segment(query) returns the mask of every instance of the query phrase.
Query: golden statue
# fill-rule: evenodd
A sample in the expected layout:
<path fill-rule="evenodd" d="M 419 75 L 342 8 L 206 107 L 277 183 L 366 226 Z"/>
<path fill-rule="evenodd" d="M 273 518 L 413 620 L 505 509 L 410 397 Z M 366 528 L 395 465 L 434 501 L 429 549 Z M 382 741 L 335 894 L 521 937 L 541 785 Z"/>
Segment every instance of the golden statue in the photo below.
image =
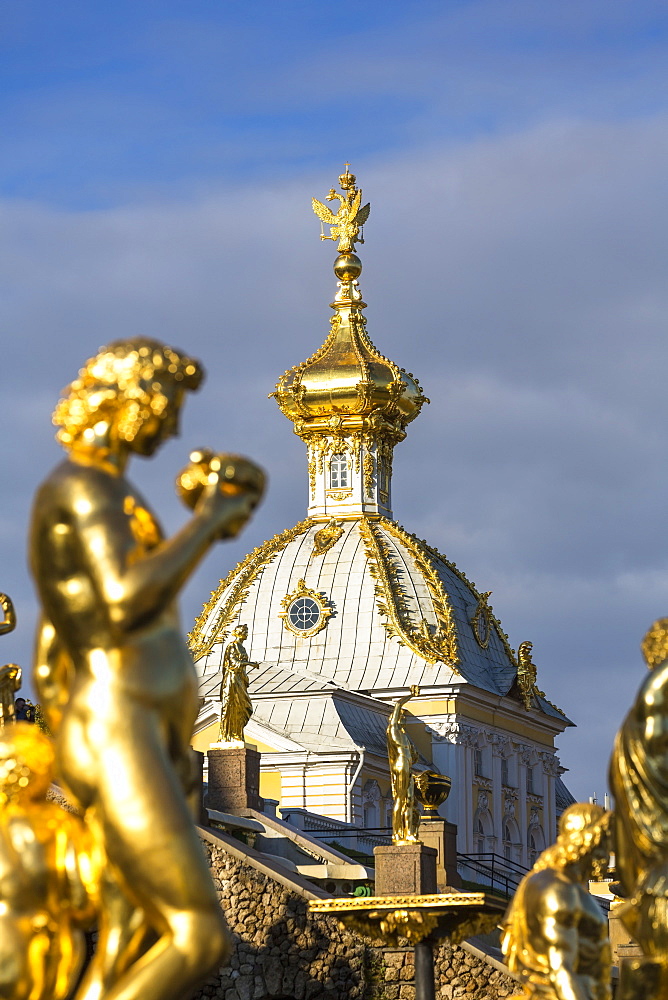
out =
<path fill-rule="evenodd" d="M 524 641 L 518 646 L 517 657 L 518 663 L 517 680 L 520 693 L 525 710 L 529 711 L 532 707 L 531 702 L 532 697 L 538 694 L 537 683 L 537 670 L 535 665 L 532 660 L 532 652 L 533 644 L 529 641 Z"/>
<path fill-rule="evenodd" d="M 16 616 L 12 601 L 7 594 L 0 593 L 0 608 L 3 613 L 3 618 L 0 624 L 0 635 L 10 632 L 16 627 Z"/>
<path fill-rule="evenodd" d="M 392 840 L 395 845 L 409 844 L 418 842 L 419 812 L 416 801 L 414 776 L 411 772 L 412 765 L 417 761 L 418 755 L 402 724 L 402 718 L 405 704 L 413 697 L 419 695 L 419 687 L 415 685 L 410 687 L 410 693 L 402 697 L 395 703 L 386 732 L 393 802 L 392 819 Z"/>
<path fill-rule="evenodd" d="M 649 962 L 639 962 L 636 974 L 640 982 L 634 993 L 631 983 L 624 984 L 623 996 L 642 996 L 642 965 L 657 965 L 656 975 L 662 980 L 662 995 L 668 995 L 668 759 L 666 755 L 666 739 L 668 732 L 668 619 L 661 619 L 654 624 L 645 637 L 642 648 L 650 672 L 639 689 L 635 702 L 617 734 L 610 766 L 610 786 L 615 802 L 614 823 L 617 877 L 626 902 L 616 910 L 631 935 L 637 940 Z"/>
<path fill-rule="evenodd" d="M 236 534 L 261 497 L 261 489 L 221 490 L 219 473 L 210 472 L 189 522 L 168 540 L 144 499 L 125 476 L 131 455 L 149 456 L 178 431 L 179 415 L 186 391 L 198 388 L 203 374 L 199 363 L 151 339 L 133 339 L 112 343 L 87 362 L 56 408 L 53 419 L 68 456 L 39 487 L 31 519 L 31 564 L 43 611 L 36 652 L 35 685 L 56 742 L 57 775 L 83 809 L 86 821 L 108 860 L 101 884 L 102 909 L 97 950 L 75 997 L 83 1000 L 180 1000 L 219 966 L 229 951 L 229 940 L 219 902 L 185 797 L 195 779 L 189 743 L 198 706 L 196 672 L 184 639 L 176 604 L 179 591 L 216 538 Z M 233 480 L 231 464 L 243 483 L 252 464 L 238 458 L 226 464 L 226 482 Z"/>
<path fill-rule="evenodd" d="M 244 729 L 252 714 L 252 706 L 248 693 L 248 682 L 247 669 L 257 665 L 250 662 L 243 643 L 249 634 L 246 624 L 234 628 L 232 641 L 227 645 L 223 658 L 223 675 L 220 691 L 221 713 L 219 743 L 214 746 L 226 745 L 244 746 L 243 734 Z"/>
<path fill-rule="evenodd" d="M 588 891 L 588 879 L 601 877 L 606 873 L 610 852 L 610 814 L 595 804 L 576 803 L 565 810 L 560 819 L 557 841 L 540 855 L 532 870 L 522 880 L 509 906 L 503 921 L 501 947 L 509 969 L 521 977 L 525 997 L 543 1000 L 611 1000 L 611 959 L 607 917 Z"/>
<path fill-rule="evenodd" d="M 0 995 L 7 1000 L 64 1000 L 75 986 L 85 955 L 83 929 L 92 922 L 95 912 L 96 886 L 99 864 L 92 838 L 81 819 L 45 799 L 52 778 L 54 752 L 52 742 L 33 725 L 18 722 L 0 733 Z"/>
<path fill-rule="evenodd" d="M 21 685 L 22 671 L 18 665 L 11 663 L 0 667 L 0 730 L 8 723 L 15 721 L 15 696 Z M 12 602 L 8 595 L 0 593 L 0 610 L 2 610 L 2 621 L 0 621 L 0 635 L 12 632 L 16 625 L 16 616 Z"/>
<path fill-rule="evenodd" d="M 337 249 L 342 253 L 352 253 L 356 242 L 365 243 L 359 231 L 368 218 L 370 211 L 370 204 L 361 207 L 362 190 L 356 188 L 356 176 L 350 173 L 346 163 L 346 172 L 339 177 L 339 182 L 344 194 L 338 194 L 333 187 L 325 199 L 329 201 L 340 200 L 339 210 L 335 213 L 316 198 L 312 198 L 312 206 L 315 213 L 322 222 L 331 227 L 330 236 L 321 231 L 321 239 L 339 240 Z"/>
<path fill-rule="evenodd" d="M 0 729 L 4 728 L 5 724 L 15 721 L 15 700 L 16 692 L 21 688 L 22 673 L 21 669 L 18 665 L 10 663 L 0 667 Z"/>

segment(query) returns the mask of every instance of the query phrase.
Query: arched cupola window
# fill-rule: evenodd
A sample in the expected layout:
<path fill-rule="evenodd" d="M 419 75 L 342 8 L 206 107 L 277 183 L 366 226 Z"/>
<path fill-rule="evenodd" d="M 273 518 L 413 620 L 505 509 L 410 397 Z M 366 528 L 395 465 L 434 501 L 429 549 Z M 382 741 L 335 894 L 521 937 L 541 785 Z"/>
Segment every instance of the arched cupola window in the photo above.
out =
<path fill-rule="evenodd" d="M 330 461 L 330 489 L 346 488 L 349 486 L 349 468 L 347 455 L 344 453 L 338 453 L 333 455 Z"/>

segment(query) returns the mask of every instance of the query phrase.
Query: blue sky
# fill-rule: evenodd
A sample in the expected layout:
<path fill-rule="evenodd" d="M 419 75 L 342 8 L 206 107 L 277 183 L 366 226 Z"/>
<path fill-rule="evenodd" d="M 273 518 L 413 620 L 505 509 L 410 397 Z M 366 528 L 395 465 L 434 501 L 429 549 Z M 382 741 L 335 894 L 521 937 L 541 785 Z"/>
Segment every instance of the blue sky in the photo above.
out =
<path fill-rule="evenodd" d="M 665 103 L 665 44 L 668 14 L 663 4 L 486 0 L 482 2 L 360 2 L 347 14 L 326 3 L 313 2 L 120 2 L 112 5 L 6 0 L 3 11 L 0 87 L 4 137 L 0 164 L 2 188 L 8 195 L 86 209 L 175 193 L 183 197 L 224 181 L 242 185 L 265 176 L 279 184 L 299 170 L 325 168 L 342 158 L 383 157 L 405 150 L 526 128 L 550 118 L 590 117 L 605 121 L 656 113 Z"/>
<path fill-rule="evenodd" d="M 129 333 L 156 336 L 203 358 L 210 378 L 186 409 L 182 439 L 133 472 L 172 531 L 184 518 L 171 485 L 190 448 L 205 445 L 250 453 L 268 467 L 272 490 L 243 539 L 212 554 L 183 597 L 184 627 L 188 628 L 210 591 L 247 549 L 302 518 L 307 498 L 304 449 L 267 395 L 284 369 L 308 356 L 325 338 L 333 286 L 331 247 L 320 243 L 309 199 L 326 195 L 348 158 L 373 208 L 362 253 L 370 335 L 382 351 L 419 376 L 432 400 L 397 451 L 393 505 L 399 521 L 455 560 L 491 599 L 514 645 L 531 638 L 542 688 L 579 723 L 559 741 L 570 785 L 579 797 L 602 793 L 612 738 L 643 676 L 638 643 L 652 619 L 668 613 L 668 474 L 663 456 L 668 416 L 665 382 L 668 251 L 668 11 L 661 2 L 361 2 L 350 9 L 324 3 L 118 2 L 113 5 L 5 0 L 0 18 L 0 294 L 3 304 L 3 489 L 0 509 L 1 587 L 15 597 L 21 626 L 2 641 L 1 658 L 29 665 L 36 604 L 25 563 L 28 510 L 36 484 L 60 456 L 49 420 L 60 390 L 101 343 Z"/>

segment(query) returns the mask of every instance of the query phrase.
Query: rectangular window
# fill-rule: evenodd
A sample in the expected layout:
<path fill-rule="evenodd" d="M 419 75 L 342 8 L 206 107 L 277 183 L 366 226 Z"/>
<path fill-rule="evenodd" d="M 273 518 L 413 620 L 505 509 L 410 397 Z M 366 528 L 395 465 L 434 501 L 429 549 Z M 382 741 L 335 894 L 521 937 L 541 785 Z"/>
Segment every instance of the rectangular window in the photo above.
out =
<path fill-rule="evenodd" d="M 534 783 L 534 771 L 533 767 L 527 767 L 526 778 L 526 790 L 528 794 L 535 794 Z"/>
<path fill-rule="evenodd" d="M 480 749 L 474 749 L 474 770 L 475 776 L 480 777 L 484 777 L 483 764 L 483 751 Z"/>
<path fill-rule="evenodd" d="M 332 456 L 330 463 L 330 489 L 346 488 L 349 486 L 348 473 L 348 462 L 345 454 L 336 454 Z"/>
<path fill-rule="evenodd" d="M 507 787 L 510 785 L 509 776 L 509 767 L 507 758 L 503 757 L 501 759 L 501 770 L 502 784 Z"/>

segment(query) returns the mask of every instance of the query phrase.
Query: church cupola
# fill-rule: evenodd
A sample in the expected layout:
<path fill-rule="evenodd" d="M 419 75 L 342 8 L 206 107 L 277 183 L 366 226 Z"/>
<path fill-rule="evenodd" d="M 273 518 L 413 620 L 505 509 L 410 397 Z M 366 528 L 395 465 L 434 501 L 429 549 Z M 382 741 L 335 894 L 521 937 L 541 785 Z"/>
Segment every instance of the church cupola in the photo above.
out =
<path fill-rule="evenodd" d="M 334 310 L 330 333 L 323 345 L 308 360 L 286 372 L 278 381 L 274 395 L 282 412 L 294 422 L 294 431 L 307 444 L 309 477 L 309 518 L 324 521 L 334 517 L 351 518 L 374 514 L 391 517 L 391 470 L 394 445 L 405 438 L 405 426 L 417 416 L 426 399 L 416 378 L 379 353 L 367 335 L 363 301 L 358 281 L 363 265 L 354 251 L 355 243 L 363 243 L 362 228 L 369 215 L 370 205 L 361 206 L 362 191 L 356 187 L 356 178 L 347 169 L 339 179 L 342 195 L 331 189 L 325 200 L 341 202 L 336 214 L 314 197 L 313 207 L 322 224 L 331 227 L 331 234 L 321 233 L 321 239 L 338 240 L 339 254 L 334 263 L 338 291 L 330 307 Z"/>

